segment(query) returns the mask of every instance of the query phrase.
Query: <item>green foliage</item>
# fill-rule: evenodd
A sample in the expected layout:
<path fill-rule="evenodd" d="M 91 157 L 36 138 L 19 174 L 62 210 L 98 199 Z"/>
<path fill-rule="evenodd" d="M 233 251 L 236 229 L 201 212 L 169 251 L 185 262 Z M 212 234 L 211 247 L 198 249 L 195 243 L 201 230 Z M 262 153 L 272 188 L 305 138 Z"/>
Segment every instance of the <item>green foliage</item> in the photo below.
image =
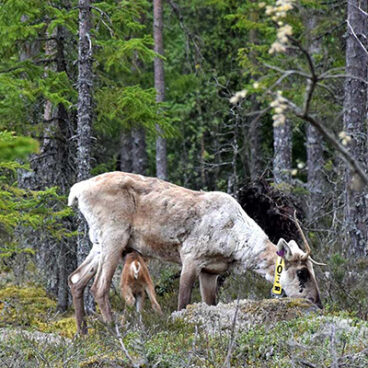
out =
<path fill-rule="evenodd" d="M 163 131 L 165 136 L 172 136 L 174 132 L 172 125 L 172 120 L 167 112 L 167 104 L 163 103 L 157 104 L 155 100 L 156 93 L 154 89 L 145 90 L 138 86 L 129 86 L 121 88 L 117 87 L 113 88 L 101 88 L 96 95 L 97 104 L 99 113 L 98 117 L 98 121 L 104 124 L 99 127 L 105 131 L 113 129 L 114 123 L 119 125 L 123 128 L 130 128 L 133 126 L 142 126 L 154 135 L 156 134 L 156 125 L 160 126 Z"/>
<path fill-rule="evenodd" d="M 21 166 L 13 161 L 16 157 L 17 158 L 21 159 L 26 157 L 30 154 L 38 151 L 38 145 L 37 141 L 27 137 L 22 137 L 16 136 L 11 132 L 6 131 L 2 131 L 0 134 L 0 162 L 2 167 L 13 172 Z"/>
<path fill-rule="evenodd" d="M 58 195 L 57 188 L 49 188 L 43 191 L 32 191 L 21 189 L 17 186 L 16 180 L 17 170 L 22 169 L 26 169 L 26 166 L 12 160 L 16 158 L 26 158 L 26 156 L 38 150 L 38 144 L 35 140 L 25 137 L 19 137 L 10 132 L 5 131 L 0 133 L 0 237 L 2 241 L 0 248 L 0 258 L 6 258 L 20 252 L 33 253 L 32 249 L 26 248 L 19 248 L 14 235 L 15 229 L 19 226 L 27 227 L 39 230 L 49 234 L 58 239 L 65 238 L 73 234 L 65 230 L 60 224 L 60 219 L 71 215 L 71 208 L 64 208 L 58 211 L 54 211 L 50 210 L 51 203 L 61 202 L 65 203 L 65 197 Z"/>
<path fill-rule="evenodd" d="M 8 285 L 0 289 L 0 312 L 2 316 L 0 326 L 1 327 L 12 325 L 33 326 L 37 326 L 38 322 L 47 316 L 51 312 L 56 310 L 56 303 L 52 299 L 48 298 L 44 290 L 33 286 L 22 288 Z"/>
<path fill-rule="evenodd" d="M 122 72 L 125 73 L 130 73 L 132 65 L 136 65 L 139 71 L 139 65 L 135 62 L 138 58 L 144 62 L 153 61 L 155 54 L 152 50 L 153 42 L 151 37 L 146 36 L 142 38 L 132 38 L 128 40 L 118 40 L 112 39 L 105 41 L 101 41 L 96 45 L 103 47 L 104 68 L 108 72 L 112 70 L 116 73 Z"/>

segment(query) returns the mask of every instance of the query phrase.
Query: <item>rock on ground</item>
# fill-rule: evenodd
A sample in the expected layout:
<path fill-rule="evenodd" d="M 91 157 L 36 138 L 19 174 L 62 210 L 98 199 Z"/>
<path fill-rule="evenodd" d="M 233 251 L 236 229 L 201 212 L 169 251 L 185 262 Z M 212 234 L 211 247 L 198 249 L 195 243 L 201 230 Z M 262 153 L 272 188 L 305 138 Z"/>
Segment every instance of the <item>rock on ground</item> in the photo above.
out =
<path fill-rule="evenodd" d="M 309 301 L 304 299 L 299 299 L 284 298 L 280 299 L 273 299 L 256 301 L 244 299 L 227 304 L 220 303 L 215 306 L 209 306 L 204 303 L 198 303 L 189 305 L 184 310 L 172 313 L 171 317 L 173 321 L 182 320 L 187 323 L 198 324 L 209 333 L 232 331 L 234 325 L 237 330 L 249 329 L 255 325 L 262 325 L 270 327 L 282 320 L 289 320 L 303 316 L 307 313 L 319 313 L 319 309 Z"/>

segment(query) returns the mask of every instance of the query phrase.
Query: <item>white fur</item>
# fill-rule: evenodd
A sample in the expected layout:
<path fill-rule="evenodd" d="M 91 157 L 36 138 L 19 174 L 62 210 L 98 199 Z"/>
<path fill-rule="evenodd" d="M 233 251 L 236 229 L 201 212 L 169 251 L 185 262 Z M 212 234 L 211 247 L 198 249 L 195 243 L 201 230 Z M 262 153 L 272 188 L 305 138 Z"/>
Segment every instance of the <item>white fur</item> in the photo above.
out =
<path fill-rule="evenodd" d="M 141 267 L 139 262 L 134 262 L 131 264 L 131 268 L 133 272 L 133 274 L 135 279 L 138 279 L 139 275 L 139 272 Z"/>
<path fill-rule="evenodd" d="M 206 262 L 209 257 L 218 255 L 235 261 L 234 267 L 238 272 L 243 273 L 246 269 L 253 268 L 258 255 L 265 250 L 266 244 L 268 237 L 255 221 L 248 216 L 237 202 L 230 195 L 220 192 L 210 192 L 206 194 L 213 207 L 208 209 L 189 237 L 183 245 L 181 253 L 185 256 Z"/>
<path fill-rule="evenodd" d="M 77 283 L 80 278 L 79 274 L 76 274 L 71 277 L 71 282 L 75 284 L 76 283 Z"/>

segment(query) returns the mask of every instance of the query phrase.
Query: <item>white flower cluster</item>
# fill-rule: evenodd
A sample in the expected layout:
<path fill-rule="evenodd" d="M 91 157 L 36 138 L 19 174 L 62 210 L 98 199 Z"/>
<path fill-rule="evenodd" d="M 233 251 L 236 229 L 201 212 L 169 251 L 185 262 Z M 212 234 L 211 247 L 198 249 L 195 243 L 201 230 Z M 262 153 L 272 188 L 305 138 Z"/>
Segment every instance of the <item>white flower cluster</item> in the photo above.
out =
<path fill-rule="evenodd" d="M 246 97 L 247 93 L 247 90 L 244 89 L 244 90 L 239 91 L 235 93 L 235 95 L 231 97 L 229 101 L 230 103 L 235 105 L 236 104 L 242 99 Z"/>
<path fill-rule="evenodd" d="M 271 19 L 275 21 L 279 21 L 281 18 L 285 18 L 287 13 L 289 10 L 293 9 L 293 4 L 295 0 L 277 0 L 275 6 L 266 6 L 266 15 L 272 15 Z"/>
<path fill-rule="evenodd" d="M 286 100 L 282 95 L 282 91 L 277 91 L 277 95 L 275 100 L 271 102 L 270 106 L 275 109 L 274 110 L 275 114 L 272 117 L 273 121 L 274 119 L 273 125 L 274 127 L 278 127 L 284 125 L 286 120 L 284 113 L 287 108 Z"/>
<path fill-rule="evenodd" d="M 297 164 L 297 168 L 301 170 L 302 169 L 305 167 L 305 163 L 301 161 L 300 160 Z"/>
<path fill-rule="evenodd" d="M 304 169 L 305 165 L 305 163 L 300 161 L 297 164 L 297 168 L 291 169 L 290 173 L 291 173 L 292 176 L 294 176 L 298 175 L 299 170 L 300 170 Z"/>
<path fill-rule="evenodd" d="M 346 146 L 350 143 L 352 139 L 351 136 L 348 135 L 345 131 L 341 131 L 338 136 L 339 136 L 339 137 L 341 141 L 342 145 Z"/>
<path fill-rule="evenodd" d="M 277 22 L 278 26 L 280 27 L 277 32 L 277 38 L 275 42 L 271 46 L 269 53 L 272 54 L 276 52 L 282 52 L 286 51 L 286 45 L 288 41 L 288 36 L 292 36 L 292 27 L 289 25 L 285 25 L 281 19 L 285 18 L 288 11 L 294 8 L 292 4 L 295 0 L 277 0 L 275 6 L 267 6 L 265 13 L 268 15 L 272 16 L 271 19 Z"/>

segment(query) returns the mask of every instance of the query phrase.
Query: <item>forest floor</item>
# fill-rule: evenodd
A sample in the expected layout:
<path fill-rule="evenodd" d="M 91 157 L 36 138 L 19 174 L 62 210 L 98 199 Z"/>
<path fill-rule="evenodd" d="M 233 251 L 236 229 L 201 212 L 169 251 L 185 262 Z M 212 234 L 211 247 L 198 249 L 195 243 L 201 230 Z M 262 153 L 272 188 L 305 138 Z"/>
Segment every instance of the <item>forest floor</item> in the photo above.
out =
<path fill-rule="evenodd" d="M 21 287 L 6 285 L 0 289 L 0 367 L 215 367 L 358 367 L 368 367 L 368 322 L 343 312 L 320 311 L 304 300 L 279 299 L 254 301 L 240 300 L 228 304 L 220 303 L 214 308 L 201 303 L 192 304 L 184 311 L 171 313 L 163 304 L 164 316 L 156 316 L 148 306 L 141 318 L 131 310 L 123 310 L 121 300 L 112 297 L 117 323 L 107 327 L 96 316 L 88 318 L 89 334 L 81 337 L 76 335 L 74 318 L 72 312 L 61 314 L 56 311 L 56 302 L 45 294 L 42 288 L 33 286 Z"/>

